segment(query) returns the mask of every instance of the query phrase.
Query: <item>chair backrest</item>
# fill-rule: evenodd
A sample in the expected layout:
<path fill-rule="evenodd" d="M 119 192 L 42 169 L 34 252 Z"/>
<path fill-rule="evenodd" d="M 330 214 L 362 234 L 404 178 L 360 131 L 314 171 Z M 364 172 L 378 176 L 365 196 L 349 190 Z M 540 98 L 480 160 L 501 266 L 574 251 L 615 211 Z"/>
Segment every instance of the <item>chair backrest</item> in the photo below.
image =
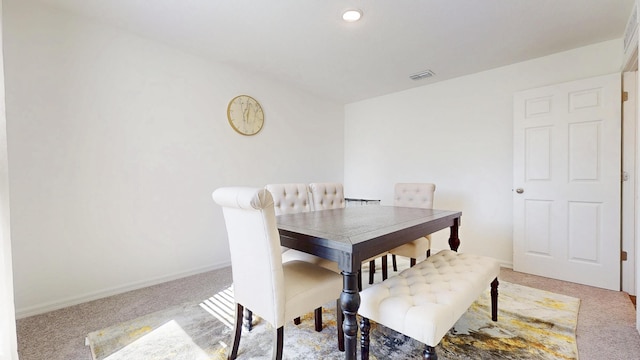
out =
<path fill-rule="evenodd" d="M 346 204 L 343 187 L 342 183 L 312 183 L 308 185 L 312 196 L 313 210 L 322 210 L 340 208 L 344 208 Z"/>
<path fill-rule="evenodd" d="M 307 212 L 312 210 L 310 201 L 309 200 L 309 192 L 306 184 L 294 183 L 288 184 L 269 184 L 264 187 L 272 194 L 276 215 L 287 214 L 292 213 Z"/>
<path fill-rule="evenodd" d="M 234 293 L 235 301 L 241 304 L 269 322 L 277 328 L 283 325 L 285 312 L 284 279 L 280 246 L 280 242 L 272 196 L 266 189 L 239 187 L 218 188 L 212 193 L 213 200 L 222 207 L 227 231 L 231 257 Z"/>
<path fill-rule="evenodd" d="M 435 189 L 435 184 L 431 183 L 396 183 L 394 191 L 394 205 L 396 206 L 432 209 L 433 205 Z"/>

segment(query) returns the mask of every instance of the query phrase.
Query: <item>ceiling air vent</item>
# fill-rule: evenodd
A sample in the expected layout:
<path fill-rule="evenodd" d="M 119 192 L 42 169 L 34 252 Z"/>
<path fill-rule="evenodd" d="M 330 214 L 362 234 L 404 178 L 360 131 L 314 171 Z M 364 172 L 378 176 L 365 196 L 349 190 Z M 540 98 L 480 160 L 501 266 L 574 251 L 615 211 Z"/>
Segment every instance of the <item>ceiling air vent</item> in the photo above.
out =
<path fill-rule="evenodd" d="M 435 75 L 436 74 L 432 71 L 430 70 L 426 70 L 410 75 L 409 77 L 413 80 L 420 80 L 422 79 L 431 77 Z"/>

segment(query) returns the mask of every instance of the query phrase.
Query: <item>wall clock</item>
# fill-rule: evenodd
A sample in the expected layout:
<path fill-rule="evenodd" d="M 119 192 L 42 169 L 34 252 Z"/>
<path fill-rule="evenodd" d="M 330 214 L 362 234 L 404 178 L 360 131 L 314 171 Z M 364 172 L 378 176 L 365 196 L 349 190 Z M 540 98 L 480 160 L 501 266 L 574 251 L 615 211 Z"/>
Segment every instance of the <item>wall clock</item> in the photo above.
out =
<path fill-rule="evenodd" d="M 234 130 L 240 134 L 249 136 L 257 134 L 262 128 L 264 124 L 264 115 L 263 110 L 259 102 L 252 97 L 247 95 L 240 95 L 233 98 L 229 103 L 227 110 L 227 115 L 229 123 Z"/>

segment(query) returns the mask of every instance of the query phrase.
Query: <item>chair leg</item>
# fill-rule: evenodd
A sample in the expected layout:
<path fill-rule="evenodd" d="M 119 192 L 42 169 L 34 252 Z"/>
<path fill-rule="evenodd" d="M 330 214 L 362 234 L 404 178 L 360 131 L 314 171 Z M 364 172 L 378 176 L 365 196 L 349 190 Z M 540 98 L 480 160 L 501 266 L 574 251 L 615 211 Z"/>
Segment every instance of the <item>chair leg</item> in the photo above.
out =
<path fill-rule="evenodd" d="M 375 266 L 375 260 L 371 260 L 369 263 L 369 284 L 373 284 L 374 280 Z"/>
<path fill-rule="evenodd" d="M 387 259 L 387 255 L 383 255 L 382 258 L 381 263 L 382 261 L 382 279 L 385 280 L 388 278 L 388 268 L 387 270 L 388 264 Z"/>
<path fill-rule="evenodd" d="M 318 333 L 319 332 L 322 330 L 322 307 L 321 307 L 314 309 L 315 325 L 315 329 Z"/>
<path fill-rule="evenodd" d="M 361 360 L 369 360 L 369 343 L 370 339 L 369 336 L 370 326 L 370 322 L 368 318 L 362 317 L 360 324 L 361 336 Z"/>
<path fill-rule="evenodd" d="M 243 315 L 243 324 L 245 328 L 249 331 L 253 330 L 252 329 L 252 311 L 246 308 L 244 308 Z"/>
<path fill-rule="evenodd" d="M 241 336 L 241 332 L 243 324 L 243 306 L 240 304 L 236 304 L 236 317 L 234 327 L 234 335 L 231 353 L 227 357 L 228 360 L 233 360 L 237 358 L 238 349 Z"/>
<path fill-rule="evenodd" d="M 431 251 L 429 248 L 426 252 L 426 256 L 427 258 L 430 257 L 431 253 Z"/>
<path fill-rule="evenodd" d="M 412 267 L 416 265 L 416 259 L 414 258 L 410 258 L 410 267 Z"/>
<path fill-rule="evenodd" d="M 298 325 L 302 322 L 301 321 L 300 317 L 296 317 L 294 320 L 294 324 L 297 325 Z"/>
<path fill-rule="evenodd" d="M 338 347 L 339 351 L 343 352 L 345 351 L 344 342 L 344 335 L 343 324 L 344 316 L 340 303 L 340 299 L 337 299 L 336 304 L 336 313 L 337 325 L 338 343 Z"/>
<path fill-rule="evenodd" d="M 424 360 L 437 360 L 438 358 L 435 347 L 432 347 L 427 345 L 425 350 L 424 351 L 423 356 Z"/>
<path fill-rule="evenodd" d="M 275 360 L 280 360 L 282 359 L 283 351 L 283 334 L 284 328 L 283 326 L 278 328 L 275 332 L 275 339 L 272 359 Z"/>
<path fill-rule="evenodd" d="M 491 292 L 492 314 L 492 320 L 497 322 L 498 318 L 498 288 L 499 282 L 497 278 L 497 277 L 492 281 L 491 286 Z"/>
<path fill-rule="evenodd" d="M 398 270 L 397 266 L 396 255 L 394 254 L 392 254 L 392 261 L 393 271 L 397 272 Z"/>

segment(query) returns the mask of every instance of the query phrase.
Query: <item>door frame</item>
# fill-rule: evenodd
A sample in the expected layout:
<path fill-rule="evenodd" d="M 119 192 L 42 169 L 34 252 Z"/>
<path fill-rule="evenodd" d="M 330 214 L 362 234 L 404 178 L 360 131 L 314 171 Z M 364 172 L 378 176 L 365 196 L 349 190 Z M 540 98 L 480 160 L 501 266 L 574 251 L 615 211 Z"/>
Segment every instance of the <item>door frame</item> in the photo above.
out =
<path fill-rule="evenodd" d="M 637 204 L 636 197 L 638 184 L 637 179 L 637 138 L 638 134 L 637 123 L 638 84 L 637 83 L 637 71 L 625 71 L 622 76 L 623 91 L 628 94 L 628 100 L 622 102 L 622 165 L 621 200 L 621 250 L 627 253 L 627 261 L 621 261 L 621 290 L 633 295 L 637 293 L 636 278 L 636 232 Z"/>
<path fill-rule="evenodd" d="M 639 66 L 639 59 L 638 52 L 640 41 L 637 35 L 634 35 L 634 39 L 625 53 L 625 58 L 623 59 L 622 72 L 634 71 L 638 72 Z M 636 126 L 636 135 L 634 146 L 634 154 L 636 157 L 636 167 L 634 172 L 635 178 L 635 188 L 640 190 L 640 180 L 638 162 L 640 158 L 640 147 L 637 140 L 640 139 L 640 126 Z M 633 256 L 636 263 L 640 258 L 640 246 L 638 246 L 637 231 L 635 232 L 633 241 L 635 248 L 635 253 L 627 255 Z M 638 208 L 639 204 L 634 193 L 635 206 L 634 207 L 634 224 L 637 230 L 637 224 L 640 224 L 640 212 Z M 640 269 L 637 265 L 634 273 L 636 290 L 640 288 Z M 640 81 L 636 81 L 635 90 L 636 94 L 634 98 L 637 104 L 640 104 Z M 636 328 L 640 333 L 640 307 L 636 307 Z M 640 116 L 640 106 L 636 106 L 635 116 L 636 120 L 636 125 Z M 633 11 L 638 11 L 637 6 L 634 6 Z M 637 33 L 637 29 L 634 31 Z"/>
<path fill-rule="evenodd" d="M 18 360 L 17 343 L 12 266 L 12 260 L 10 224 L 8 162 L 7 143 L 5 97 L 3 64 L 4 60 L 0 53 L 0 320 L 0 360 Z M 0 47 L 3 42 L 1 28 L 0 30 Z M 2 6 L 0 2 L 0 17 L 2 14 Z M 0 18 L 0 27 L 3 22 Z"/>

